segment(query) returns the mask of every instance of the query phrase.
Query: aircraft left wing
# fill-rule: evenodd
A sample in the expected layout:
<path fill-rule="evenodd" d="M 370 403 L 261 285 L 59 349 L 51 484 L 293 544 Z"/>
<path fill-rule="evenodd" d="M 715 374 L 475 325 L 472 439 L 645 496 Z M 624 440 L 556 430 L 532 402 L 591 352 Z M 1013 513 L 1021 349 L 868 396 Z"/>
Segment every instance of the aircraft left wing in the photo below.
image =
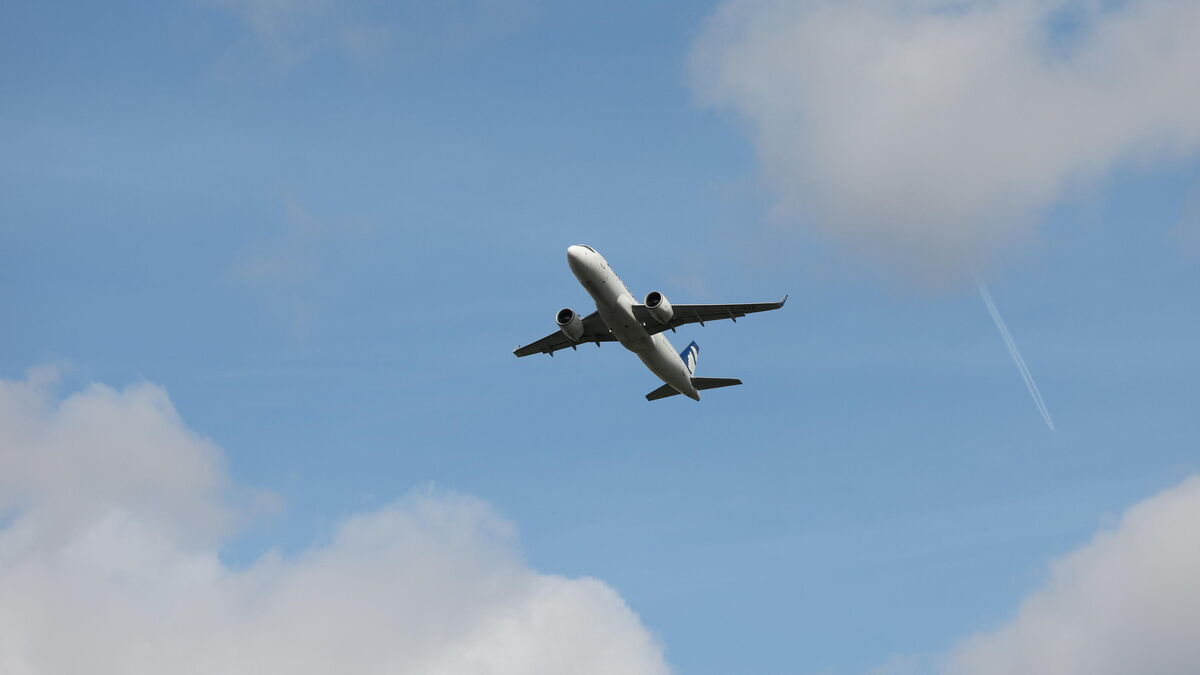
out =
<path fill-rule="evenodd" d="M 560 331 L 555 332 L 530 344 L 519 347 L 513 352 L 518 358 L 534 354 L 552 354 L 556 351 L 569 347 L 574 348 L 580 344 L 616 341 L 598 312 L 593 312 L 582 319 L 584 331 L 578 341 L 573 341 Z"/>
<path fill-rule="evenodd" d="M 653 334 L 673 329 L 679 326 L 692 323 L 702 323 L 725 319 L 735 320 L 748 314 L 773 310 L 782 308 L 787 301 L 786 294 L 780 301 L 763 303 L 719 304 L 702 304 L 672 305 L 673 313 L 671 320 L 665 324 L 658 323 L 645 305 L 637 304 L 633 306 L 634 315 L 645 327 L 649 333 Z"/>

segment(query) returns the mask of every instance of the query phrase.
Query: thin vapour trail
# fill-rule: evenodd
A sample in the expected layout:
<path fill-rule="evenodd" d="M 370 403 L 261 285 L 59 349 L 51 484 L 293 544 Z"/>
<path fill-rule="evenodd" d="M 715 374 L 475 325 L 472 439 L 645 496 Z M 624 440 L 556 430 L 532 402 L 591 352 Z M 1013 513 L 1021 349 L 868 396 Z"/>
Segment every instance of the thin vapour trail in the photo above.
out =
<path fill-rule="evenodd" d="M 1016 345 L 994 303 L 989 291 L 982 280 L 977 279 L 977 284 L 982 298 L 994 322 L 1002 336 L 1013 360 L 1017 367 L 1037 407 L 1051 431 L 1054 431 L 1055 427 L 1031 373 L 1023 359 Z"/>

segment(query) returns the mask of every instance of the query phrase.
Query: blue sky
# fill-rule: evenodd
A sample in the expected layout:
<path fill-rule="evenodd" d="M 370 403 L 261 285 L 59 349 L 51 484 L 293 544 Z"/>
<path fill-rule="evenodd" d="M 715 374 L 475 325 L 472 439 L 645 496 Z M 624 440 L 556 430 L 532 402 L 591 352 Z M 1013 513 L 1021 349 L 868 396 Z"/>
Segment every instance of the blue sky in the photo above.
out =
<path fill-rule="evenodd" d="M 250 565 L 270 548 L 293 556 L 330 538 L 339 521 L 422 489 L 473 495 L 516 524 L 525 563 L 538 572 L 599 579 L 616 591 L 654 635 L 676 673 L 859 673 L 902 655 L 932 657 L 1012 616 L 1022 598 L 1044 583 L 1047 562 L 1082 546 L 1130 506 L 1197 472 L 1197 251 L 1181 244 L 1200 170 L 1187 145 L 1168 160 L 1112 161 L 1081 190 L 1058 191 L 1034 217 L 1035 231 L 993 258 L 983 274 L 1046 399 L 1058 431 L 1046 429 L 973 285 L 912 281 L 844 240 L 780 216 L 753 120 L 697 95 L 690 57 L 715 3 L 466 3 L 447 8 L 358 6 L 288 15 L 287 31 L 268 34 L 254 26 L 253 3 L 9 4 L 0 23 L 0 287 L 0 376 L 19 381 L 31 366 L 63 364 L 62 396 L 95 381 L 120 389 L 147 380 L 164 388 L 187 427 L 219 445 L 233 483 L 278 494 L 282 508 L 222 543 L 221 556 L 233 567 Z M 550 332 L 559 307 L 588 311 L 588 299 L 565 265 L 565 247 L 576 242 L 599 248 L 636 294 L 661 289 L 675 302 L 768 300 L 791 293 L 786 309 L 733 324 L 683 328 L 675 341 L 702 345 L 702 375 L 741 377 L 747 386 L 649 404 L 642 397 L 658 384 L 630 354 L 610 345 L 518 361 L 510 350 Z"/>

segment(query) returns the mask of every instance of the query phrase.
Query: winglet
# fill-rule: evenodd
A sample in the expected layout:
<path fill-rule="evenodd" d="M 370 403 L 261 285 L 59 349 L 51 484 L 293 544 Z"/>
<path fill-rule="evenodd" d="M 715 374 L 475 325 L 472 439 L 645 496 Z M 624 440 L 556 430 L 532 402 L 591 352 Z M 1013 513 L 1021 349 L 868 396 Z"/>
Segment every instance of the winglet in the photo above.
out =
<path fill-rule="evenodd" d="M 786 295 L 783 297 L 779 303 L 779 305 L 782 309 L 782 307 L 786 302 L 788 298 L 788 294 L 784 294 Z"/>

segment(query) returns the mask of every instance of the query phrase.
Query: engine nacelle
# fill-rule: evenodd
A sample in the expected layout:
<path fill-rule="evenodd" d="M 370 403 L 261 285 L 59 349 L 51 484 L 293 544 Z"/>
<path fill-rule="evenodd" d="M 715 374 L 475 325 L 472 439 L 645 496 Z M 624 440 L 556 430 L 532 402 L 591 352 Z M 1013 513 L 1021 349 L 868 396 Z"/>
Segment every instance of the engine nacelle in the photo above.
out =
<path fill-rule="evenodd" d="M 581 317 L 573 310 L 569 308 L 564 308 L 559 311 L 556 316 L 556 322 L 563 334 L 574 342 L 578 342 L 583 335 L 584 329 Z"/>
<path fill-rule="evenodd" d="M 661 325 L 665 325 L 669 323 L 673 317 L 673 308 L 665 296 L 660 292 L 656 291 L 652 291 L 645 296 L 644 304 L 653 318 Z"/>

